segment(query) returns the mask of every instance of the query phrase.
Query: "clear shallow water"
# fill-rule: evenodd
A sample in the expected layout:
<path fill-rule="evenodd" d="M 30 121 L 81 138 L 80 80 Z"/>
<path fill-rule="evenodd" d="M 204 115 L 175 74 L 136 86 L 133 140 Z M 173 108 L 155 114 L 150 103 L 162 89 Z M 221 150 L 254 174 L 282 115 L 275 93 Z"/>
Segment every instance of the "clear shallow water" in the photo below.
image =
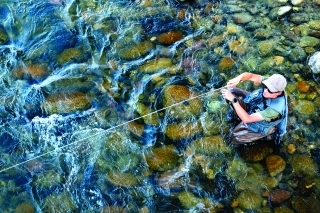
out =
<path fill-rule="evenodd" d="M 293 197 L 282 206 L 293 210 L 296 205 L 292 201 L 296 197 L 310 200 L 319 194 L 319 182 L 316 163 L 319 159 L 319 128 L 314 114 L 302 118 L 296 111 L 291 115 L 290 130 L 284 145 L 292 143 L 298 147 L 297 157 L 293 157 L 284 149 L 280 155 L 288 162 L 284 172 L 275 177 L 269 175 L 264 161 L 254 163 L 239 154 L 238 150 L 228 145 L 228 131 L 232 124 L 226 122 L 227 105 L 220 99 L 218 91 L 206 94 L 211 89 L 217 89 L 224 85 L 226 80 L 244 70 L 245 65 L 258 53 L 254 46 L 247 43 L 255 42 L 253 35 L 242 32 L 246 42 L 241 37 L 241 32 L 222 36 L 222 40 L 214 43 L 215 36 L 223 35 L 229 22 L 228 15 L 220 17 L 220 8 L 227 5 L 222 2 L 212 5 L 211 14 L 226 20 L 214 23 L 209 15 L 203 12 L 208 3 L 179 3 L 175 1 L 68 1 L 50 0 L 42 1 L 2 2 L 0 20 L 8 38 L 7 42 L 0 46 L 1 64 L 1 167 L 1 211 L 7 212 L 164 212 L 195 211 L 254 212 L 271 211 L 277 207 L 268 204 L 268 198 L 260 196 L 264 191 L 279 188 L 291 191 Z M 285 73 L 292 84 L 300 79 L 293 74 L 298 74 L 310 84 L 317 95 L 319 90 L 311 75 L 295 70 L 288 72 L 290 68 L 299 66 L 304 62 L 296 62 L 291 67 L 284 64 L 274 69 Z M 169 45 L 156 40 L 160 34 L 176 29 L 183 33 L 183 37 Z M 233 53 L 228 48 L 228 43 L 233 40 L 242 43 L 251 54 Z M 210 112 L 206 105 L 207 101 L 217 101 L 216 112 Z M 220 66 L 222 57 L 227 55 L 226 66 L 236 60 L 232 69 Z M 242 199 L 246 195 L 252 197 L 254 201 L 248 204 Z M 304 171 L 298 164 L 299 160 L 308 165 Z M 276 38 L 280 37 L 281 25 L 275 30 Z M 303 183 L 313 190 L 302 192 Z M 295 98 L 299 93 L 295 91 L 289 98 Z M 257 3 L 261 10 L 266 2 Z M 182 86 L 169 89 L 169 84 Z M 158 112 L 145 117 L 140 117 L 154 111 Z M 178 103 L 175 107 L 163 108 Z M 253 60 L 268 61 L 263 58 Z M 194 99 L 189 98 L 207 94 Z"/>

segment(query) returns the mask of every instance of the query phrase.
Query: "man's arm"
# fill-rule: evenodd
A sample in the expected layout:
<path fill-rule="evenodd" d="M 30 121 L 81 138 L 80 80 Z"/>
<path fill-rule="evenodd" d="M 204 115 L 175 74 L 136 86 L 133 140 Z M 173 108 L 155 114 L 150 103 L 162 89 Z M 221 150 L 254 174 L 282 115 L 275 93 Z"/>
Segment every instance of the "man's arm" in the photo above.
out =
<path fill-rule="evenodd" d="M 254 113 L 249 115 L 242 107 L 239 103 L 240 102 L 235 102 L 237 103 L 232 103 L 235 110 L 240 119 L 245 123 L 249 123 L 256 122 L 264 120 L 264 119 L 260 113 L 258 112 Z"/>
<path fill-rule="evenodd" d="M 261 83 L 262 81 L 262 76 L 257 74 L 246 72 L 243 73 L 238 76 L 234 78 L 229 80 L 226 86 L 229 88 L 231 88 L 237 86 L 237 84 L 241 82 L 242 81 L 250 80 L 251 81 L 255 83 Z"/>
<path fill-rule="evenodd" d="M 236 97 L 227 89 L 221 89 L 222 96 L 227 100 L 232 102 L 234 108 L 236 112 L 239 117 L 244 123 L 248 123 L 260 121 L 265 120 L 259 112 L 254 113 L 250 115 L 245 111 L 239 103 L 240 102 L 233 103 L 233 101 L 232 100 Z"/>

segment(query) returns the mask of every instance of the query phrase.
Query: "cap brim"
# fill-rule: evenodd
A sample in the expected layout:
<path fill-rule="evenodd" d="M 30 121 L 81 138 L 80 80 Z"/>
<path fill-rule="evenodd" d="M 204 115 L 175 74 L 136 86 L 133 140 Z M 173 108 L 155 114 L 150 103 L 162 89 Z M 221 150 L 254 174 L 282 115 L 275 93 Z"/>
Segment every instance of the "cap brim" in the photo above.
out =
<path fill-rule="evenodd" d="M 278 92 L 278 90 L 269 83 L 268 79 L 267 79 L 262 82 L 271 92 Z"/>

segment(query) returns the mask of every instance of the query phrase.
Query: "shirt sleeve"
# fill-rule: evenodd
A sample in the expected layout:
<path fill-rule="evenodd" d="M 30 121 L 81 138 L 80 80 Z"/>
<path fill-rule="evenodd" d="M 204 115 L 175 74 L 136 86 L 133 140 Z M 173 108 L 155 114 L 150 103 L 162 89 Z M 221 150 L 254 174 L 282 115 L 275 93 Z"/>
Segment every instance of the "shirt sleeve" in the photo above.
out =
<path fill-rule="evenodd" d="M 265 110 L 259 111 L 259 112 L 263 118 L 267 121 L 269 121 L 280 116 L 280 113 L 273 109 L 269 107 L 268 106 Z"/>

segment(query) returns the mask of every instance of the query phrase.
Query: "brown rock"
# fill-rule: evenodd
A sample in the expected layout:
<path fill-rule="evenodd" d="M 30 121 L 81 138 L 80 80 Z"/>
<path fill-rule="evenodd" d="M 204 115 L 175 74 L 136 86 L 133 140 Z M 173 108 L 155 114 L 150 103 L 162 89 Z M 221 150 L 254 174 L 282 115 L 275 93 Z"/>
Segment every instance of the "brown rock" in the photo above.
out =
<path fill-rule="evenodd" d="M 291 193 L 288 191 L 280 189 L 276 189 L 272 191 L 269 194 L 269 199 L 271 203 L 276 204 L 277 204 L 277 205 L 282 203 L 286 200 L 291 196 Z"/>
<path fill-rule="evenodd" d="M 220 61 L 218 66 L 219 70 L 224 71 L 226 71 L 232 69 L 235 63 L 235 61 L 230 57 L 223 57 Z"/>
<path fill-rule="evenodd" d="M 275 176 L 284 170 L 286 166 L 286 162 L 279 156 L 275 155 L 271 155 L 266 158 L 266 162 L 267 168 L 271 176 Z"/>
<path fill-rule="evenodd" d="M 171 32 L 164 33 L 160 35 L 159 35 L 157 39 L 159 43 L 166 45 L 170 45 L 176 42 L 177 41 L 181 40 L 183 37 L 183 36 L 182 32 L 178 31 L 169 31 Z"/>

